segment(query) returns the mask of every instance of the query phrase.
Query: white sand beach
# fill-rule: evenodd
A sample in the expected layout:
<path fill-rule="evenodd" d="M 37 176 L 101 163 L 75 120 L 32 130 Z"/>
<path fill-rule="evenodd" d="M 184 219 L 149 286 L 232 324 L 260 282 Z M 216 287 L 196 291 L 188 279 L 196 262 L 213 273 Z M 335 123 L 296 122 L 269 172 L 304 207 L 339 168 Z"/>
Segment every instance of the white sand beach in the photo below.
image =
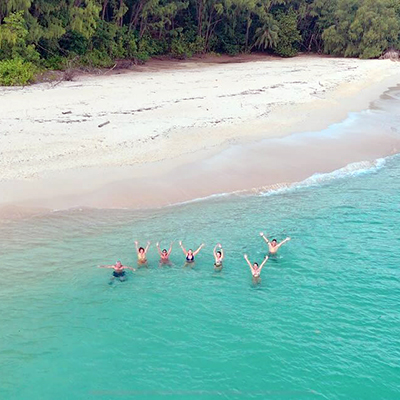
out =
<path fill-rule="evenodd" d="M 198 173 L 196 165 L 228 149 L 233 145 L 248 145 L 262 139 L 283 137 L 288 134 L 319 130 L 344 119 L 350 112 L 364 109 L 391 85 L 400 83 L 400 64 L 387 60 L 365 60 L 307 56 L 285 59 L 257 56 L 245 62 L 237 62 L 233 59 L 225 60 L 155 61 L 130 71 L 92 76 L 78 76 L 71 82 L 47 83 L 21 88 L 0 88 L 0 205 L 29 204 L 28 200 L 39 199 L 33 205 L 54 208 L 60 206 L 60 202 L 53 202 L 57 197 L 91 193 L 111 183 L 132 178 L 140 179 L 156 193 L 168 189 L 156 179 L 167 172 L 190 164 L 193 178 Z M 101 202 L 80 202 L 76 199 L 61 205 L 111 206 L 162 205 L 159 201 L 148 202 L 148 197 L 142 198 L 139 194 L 123 204 L 115 204 L 115 199 Z M 187 199 L 200 193 L 175 193 L 166 203 Z M 378 155 L 393 153 L 393 143 L 388 141 Z M 232 185 L 223 189 L 239 190 L 241 185 Z M 308 168 L 301 176 L 294 174 L 293 179 L 298 179 L 310 172 Z M 211 189 L 200 194 L 209 195 L 215 188 Z M 207 186 L 207 181 L 198 176 L 203 185 Z M 180 183 L 174 178 L 175 189 Z M 343 162 L 352 160 L 350 154 Z M 229 161 L 224 165 L 229 169 Z"/>

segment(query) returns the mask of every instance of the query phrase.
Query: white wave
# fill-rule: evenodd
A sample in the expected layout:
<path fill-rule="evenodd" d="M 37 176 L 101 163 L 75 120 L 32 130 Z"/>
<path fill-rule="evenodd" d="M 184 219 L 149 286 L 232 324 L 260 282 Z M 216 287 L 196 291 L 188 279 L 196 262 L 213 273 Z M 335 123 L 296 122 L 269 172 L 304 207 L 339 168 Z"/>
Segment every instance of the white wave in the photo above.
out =
<path fill-rule="evenodd" d="M 180 202 L 168 204 L 166 207 L 175 207 L 189 204 L 194 203 L 206 201 L 230 196 L 237 194 L 245 193 L 248 191 L 244 190 L 240 190 L 242 191 L 226 192 L 214 194 L 208 196 L 197 198 L 192 199 Z M 164 208 L 164 206 L 163 206 L 159 208 Z"/>
<path fill-rule="evenodd" d="M 291 183 L 281 183 L 249 189 L 246 189 L 229 192 L 217 193 L 207 196 L 170 204 L 158 207 L 154 207 L 154 209 L 162 209 L 166 207 L 177 207 L 194 203 L 219 199 L 236 196 L 267 196 L 276 195 L 299 189 L 317 186 L 339 179 L 358 176 L 363 174 L 376 172 L 385 166 L 387 160 L 400 155 L 400 154 L 385 158 L 381 158 L 374 161 L 364 161 L 352 163 L 342 168 L 328 173 L 316 173 L 303 181 Z M 53 213 L 64 212 L 70 210 L 76 210 L 83 211 L 87 209 L 99 209 L 128 210 L 131 208 L 121 207 L 108 207 L 104 208 L 90 207 L 82 207 L 76 206 L 72 208 L 52 210 Z"/>
<path fill-rule="evenodd" d="M 374 161 L 364 161 L 352 163 L 340 169 L 327 173 L 316 173 L 301 182 L 287 183 L 281 183 L 255 188 L 248 190 L 241 190 L 232 192 L 215 194 L 205 197 L 197 198 L 182 202 L 171 204 L 168 206 L 172 207 L 222 198 L 234 196 L 249 196 L 253 195 L 266 196 L 276 195 L 299 189 L 317 186 L 328 183 L 335 180 L 340 179 L 359 176 L 368 173 L 373 173 L 383 168 L 386 163 L 387 158 L 381 158 Z"/>
<path fill-rule="evenodd" d="M 356 177 L 368 173 L 374 173 L 383 168 L 386 163 L 386 158 L 381 158 L 371 162 L 367 161 L 355 162 L 337 170 L 327 173 L 316 173 L 303 181 L 289 184 L 285 183 L 262 188 L 259 189 L 259 194 L 263 196 L 267 196 L 281 193 L 297 189 L 322 185 L 338 179 L 342 179 L 352 177 Z"/>

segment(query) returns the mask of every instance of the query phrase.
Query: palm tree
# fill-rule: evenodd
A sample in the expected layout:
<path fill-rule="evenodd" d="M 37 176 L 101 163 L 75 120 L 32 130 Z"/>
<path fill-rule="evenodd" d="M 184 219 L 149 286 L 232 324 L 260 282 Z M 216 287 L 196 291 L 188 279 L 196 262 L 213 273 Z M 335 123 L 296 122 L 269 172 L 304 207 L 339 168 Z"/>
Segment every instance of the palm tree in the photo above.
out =
<path fill-rule="evenodd" d="M 255 41 L 252 47 L 256 46 L 259 48 L 263 47 L 265 49 L 270 48 L 276 45 L 278 41 L 278 36 L 279 28 L 277 23 L 272 16 L 269 15 L 265 22 L 263 26 L 256 29 L 254 37 Z"/>

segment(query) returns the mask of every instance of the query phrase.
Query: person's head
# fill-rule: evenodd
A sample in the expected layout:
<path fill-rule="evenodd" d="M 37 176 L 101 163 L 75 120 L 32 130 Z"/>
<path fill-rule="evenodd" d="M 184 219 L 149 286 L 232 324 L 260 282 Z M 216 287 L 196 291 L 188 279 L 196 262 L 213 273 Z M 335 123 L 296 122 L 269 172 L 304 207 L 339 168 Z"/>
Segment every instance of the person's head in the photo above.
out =
<path fill-rule="evenodd" d="M 222 255 L 221 251 L 217 251 L 216 253 L 218 258 L 222 257 Z"/>
<path fill-rule="evenodd" d="M 167 253 L 168 253 L 166 249 L 163 249 L 162 252 L 163 255 L 167 255 Z"/>
<path fill-rule="evenodd" d="M 122 265 L 121 261 L 117 261 L 115 265 L 117 268 L 120 268 Z"/>
<path fill-rule="evenodd" d="M 145 252 L 145 249 L 142 247 L 139 248 L 139 253 L 142 254 Z"/>
<path fill-rule="evenodd" d="M 192 255 L 193 254 L 193 250 L 191 249 L 188 250 L 188 255 Z"/>
<path fill-rule="evenodd" d="M 254 267 L 258 268 L 259 266 L 259 264 L 255 262 L 253 265 Z"/>
<path fill-rule="evenodd" d="M 277 244 L 277 240 L 275 239 L 274 238 L 271 242 L 271 243 L 274 248 Z"/>

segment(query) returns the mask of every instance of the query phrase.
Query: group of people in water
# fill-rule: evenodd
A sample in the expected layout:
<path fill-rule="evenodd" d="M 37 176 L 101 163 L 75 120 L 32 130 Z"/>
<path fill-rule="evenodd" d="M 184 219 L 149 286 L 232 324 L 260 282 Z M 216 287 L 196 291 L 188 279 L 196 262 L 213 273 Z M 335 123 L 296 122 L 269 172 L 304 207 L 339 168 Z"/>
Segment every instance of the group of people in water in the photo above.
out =
<path fill-rule="evenodd" d="M 291 237 L 288 237 L 279 243 L 274 238 L 271 242 L 261 231 L 260 235 L 264 240 L 268 246 L 269 251 L 260 265 L 257 262 L 251 263 L 247 254 L 243 255 L 251 271 L 254 280 L 259 282 L 262 269 L 268 260 L 270 255 L 276 254 L 281 246 L 289 241 Z M 123 282 L 126 278 L 125 270 L 128 269 L 136 272 L 136 269 L 132 267 L 123 265 L 120 260 L 113 265 L 102 265 L 98 268 L 104 268 L 113 269 L 113 272 L 110 283 L 117 279 Z M 135 241 L 137 256 L 137 262 L 138 268 L 148 267 L 147 253 L 150 247 L 150 242 L 147 242 L 146 247 L 139 247 L 139 243 Z M 195 258 L 205 245 L 201 244 L 198 249 L 194 251 L 191 249 L 186 250 L 181 241 L 178 242 L 185 256 L 185 263 L 183 267 L 194 266 Z M 223 269 L 224 251 L 221 244 L 219 243 L 213 248 L 214 264 L 214 270 L 218 272 Z M 157 241 L 156 247 L 160 257 L 159 266 L 173 266 L 170 260 L 173 244 L 172 241 L 168 250 L 165 248 L 161 250 L 159 243 Z"/>

